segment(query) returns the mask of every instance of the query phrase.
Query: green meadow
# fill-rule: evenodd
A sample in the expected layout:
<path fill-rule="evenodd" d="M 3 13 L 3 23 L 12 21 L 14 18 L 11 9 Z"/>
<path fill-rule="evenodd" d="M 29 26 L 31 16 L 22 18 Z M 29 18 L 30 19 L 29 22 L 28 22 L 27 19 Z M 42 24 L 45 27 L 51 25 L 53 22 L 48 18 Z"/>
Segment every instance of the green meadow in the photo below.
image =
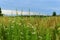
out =
<path fill-rule="evenodd" d="M 2 16 L 4 17 L 0 17 L 0 40 L 60 40 L 60 16 L 56 16 L 44 17 L 36 17 L 38 16 L 34 17 L 30 16 L 32 17 L 10 17 Z"/>

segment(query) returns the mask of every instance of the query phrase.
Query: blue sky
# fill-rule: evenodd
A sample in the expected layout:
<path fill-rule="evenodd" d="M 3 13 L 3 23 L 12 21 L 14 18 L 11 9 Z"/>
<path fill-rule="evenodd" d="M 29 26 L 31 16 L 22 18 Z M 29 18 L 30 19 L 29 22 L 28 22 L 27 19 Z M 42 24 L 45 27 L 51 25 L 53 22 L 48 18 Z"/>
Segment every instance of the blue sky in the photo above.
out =
<path fill-rule="evenodd" d="M 60 0 L 0 0 L 0 7 L 3 9 L 11 10 L 15 10 L 17 8 L 19 10 L 23 9 L 24 11 L 28 11 L 29 7 L 31 11 L 36 12 L 48 13 L 49 14 L 53 12 L 54 11 L 56 11 L 59 15 L 60 11 Z"/>

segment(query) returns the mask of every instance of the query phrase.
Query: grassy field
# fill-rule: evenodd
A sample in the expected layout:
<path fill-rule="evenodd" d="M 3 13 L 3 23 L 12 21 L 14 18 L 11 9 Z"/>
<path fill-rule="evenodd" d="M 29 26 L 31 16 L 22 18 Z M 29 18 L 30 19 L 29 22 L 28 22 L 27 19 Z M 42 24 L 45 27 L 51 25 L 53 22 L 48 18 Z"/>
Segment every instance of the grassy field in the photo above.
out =
<path fill-rule="evenodd" d="M 0 40 L 60 40 L 60 16 L 52 16 L 50 17 L 0 17 Z"/>

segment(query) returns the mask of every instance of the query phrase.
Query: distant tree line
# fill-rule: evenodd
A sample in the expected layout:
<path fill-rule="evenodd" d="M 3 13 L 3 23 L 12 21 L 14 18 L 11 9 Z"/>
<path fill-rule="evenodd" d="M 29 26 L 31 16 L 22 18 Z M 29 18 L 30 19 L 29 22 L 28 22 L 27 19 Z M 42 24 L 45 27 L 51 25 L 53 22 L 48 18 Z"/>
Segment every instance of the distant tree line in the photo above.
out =
<path fill-rule="evenodd" d="M 1 8 L 0 9 L 0 16 L 3 16 Z M 52 15 L 52 16 L 56 16 L 56 12 L 54 11 Z M 16 14 L 18 17 L 17 8 L 16 10 Z M 30 8 L 29 11 L 29 16 L 31 16 L 30 13 Z M 23 10 L 21 13 L 21 17 L 22 15 Z M 35 16 L 36 16 L 36 15 L 35 14 Z M 41 15 L 40 14 L 40 16 L 41 16 Z"/>

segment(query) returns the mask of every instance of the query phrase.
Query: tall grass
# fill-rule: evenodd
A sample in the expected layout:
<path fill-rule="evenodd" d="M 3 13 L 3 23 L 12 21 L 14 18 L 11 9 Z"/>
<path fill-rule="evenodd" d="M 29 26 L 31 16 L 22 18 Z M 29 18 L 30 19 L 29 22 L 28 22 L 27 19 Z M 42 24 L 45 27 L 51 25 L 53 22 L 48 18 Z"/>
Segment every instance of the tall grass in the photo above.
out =
<path fill-rule="evenodd" d="M 23 17 L 22 19 L 21 17 L 1 17 L 0 20 L 2 20 L 2 21 L 0 21 L 1 23 L 0 23 L 0 40 L 60 40 L 60 29 L 59 29 L 60 28 L 60 23 L 59 22 L 60 22 L 60 17 L 57 17 L 57 19 L 55 19 L 56 17 L 46 17 L 46 18 L 41 18 L 41 17 Z M 58 19 L 59 19 L 59 20 Z M 55 22 L 56 21 L 56 22 Z M 55 24 L 54 24 L 55 23 Z"/>

